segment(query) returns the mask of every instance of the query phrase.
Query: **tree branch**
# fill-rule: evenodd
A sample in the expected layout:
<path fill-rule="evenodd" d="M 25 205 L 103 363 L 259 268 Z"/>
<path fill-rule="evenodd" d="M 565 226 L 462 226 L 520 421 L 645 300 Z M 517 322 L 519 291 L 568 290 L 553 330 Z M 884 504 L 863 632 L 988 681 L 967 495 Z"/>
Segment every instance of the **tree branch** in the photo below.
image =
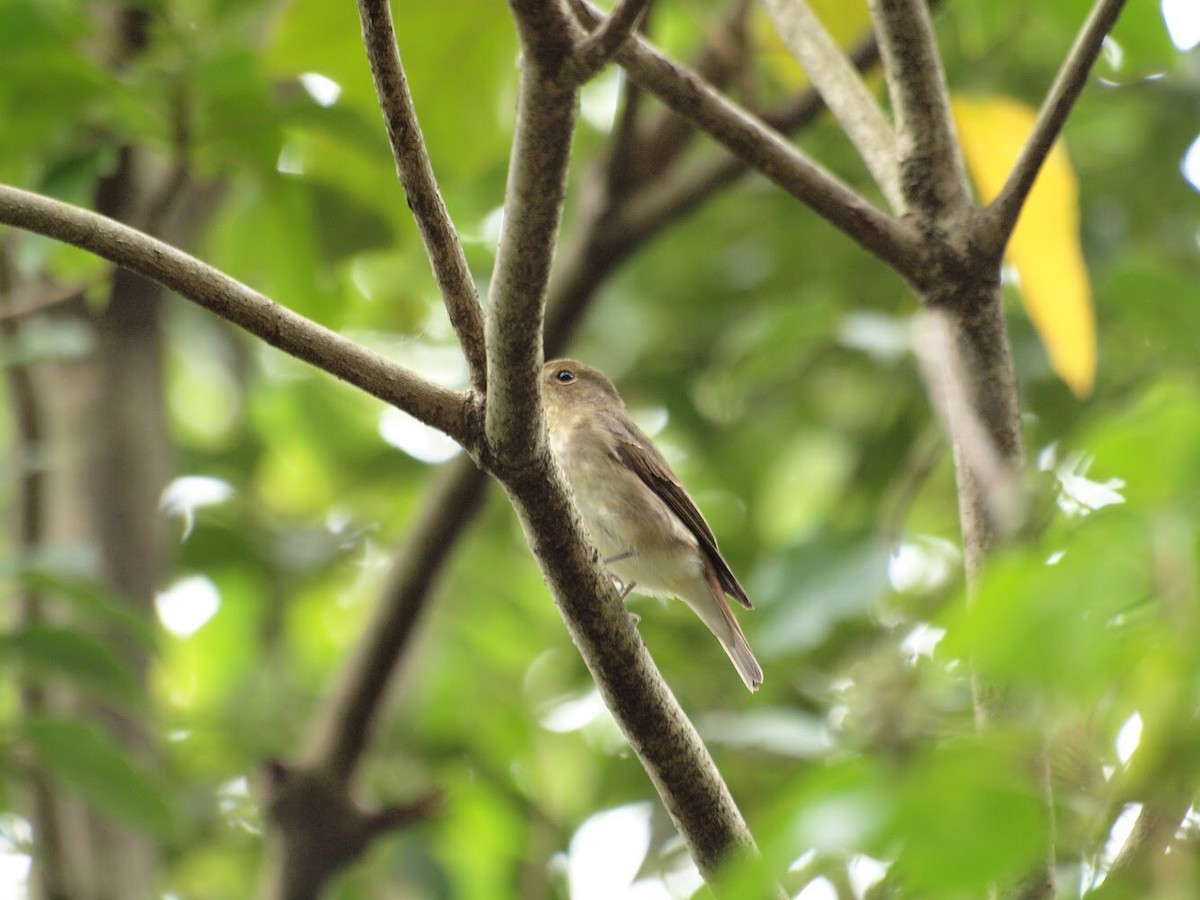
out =
<path fill-rule="evenodd" d="M 478 440 L 470 424 L 471 408 L 466 396 L 428 381 L 386 358 L 278 304 L 218 270 L 169 245 L 97 213 L 5 185 L 0 185 L 0 221 L 75 245 L 159 283 L 287 353 L 337 377 L 405 411 L 473 450 Z"/>
<path fill-rule="evenodd" d="M 582 525 L 564 477 L 548 451 L 540 393 L 542 312 L 552 251 L 561 212 L 578 85 L 560 66 L 552 50 L 561 44 L 558 36 L 541 32 L 562 27 L 545 5 L 513 2 L 526 59 L 506 201 L 506 219 L 497 256 L 488 326 L 489 388 L 485 422 L 487 446 L 494 473 L 505 488 L 570 633 L 609 708 L 637 754 L 703 875 L 711 880 L 720 864 L 737 852 L 753 851 L 753 840 L 701 739 L 660 676 Z"/>
<path fill-rule="evenodd" d="M 764 4 L 784 42 L 801 65 L 852 142 L 893 210 L 899 213 L 905 207 L 900 191 L 895 134 L 876 101 L 854 67 L 825 28 L 806 0 L 764 0 Z"/>
<path fill-rule="evenodd" d="M 36 286 L 31 286 L 10 297 L 7 305 L 0 307 L 0 323 L 19 320 L 38 315 L 64 305 L 80 297 L 92 288 L 109 281 L 113 276 L 113 267 L 105 266 L 102 271 L 87 278 L 77 280 L 68 284 L 41 283 Z"/>
<path fill-rule="evenodd" d="M 1085 85 L 1090 71 L 1101 49 L 1106 35 L 1110 32 L 1125 4 L 1125 0 L 1097 0 L 1058 73 L 1040 109 L 1034 126 L 1002 190 L 986 211 L 986 217 L 993 231 L 992 238 L 999 249 L 1006 245 L 1037 176 Z"/>
<path fill-rule="evenodd" d="M 358 0 L 364 43 L 399 177 L 420 232 L 451 323 L 466 357 L 473 389 L 482 396 L 486 388 L 486 350 L 484 332 L 484 314 L 461 243 L 438 187 L 422 134 L 399 54 L 388 0 Z"/>
<path fill-rule="evenodd" d="M 368 814 L 368 826 L 372 839 L 388 832 L 402 829 L 434 816 L 441 807 L 443 799 L 441 792 L 435 790 L 406 803 L 392 805 Z"/>
<path fill-rule="evenodd" d="M 526 70 L 530 67 L 540 68 L 545 76 L 556 78 L 574 61 L 577 49 L 582 37 L 564 6 L 562 0 L 508 0 L 516 23 Z M 567 75 L 568 80 L 574 80 L 573 75 Z"/>
<path fill-rule="evenodd" d="M 490 311 L 487 322 L 489 372 L 484 431 L 489 452 L 505 466 L 524 466 L 543 448 L 545 431 L 539 384 L 542 355 L 543 314 L 550 269 L 566 190 L 566 178 L 576 117 L 578 85 L 570 77 L 558 78 L 528 59 L 522 74 L 516 126 L 506 193 L 504 218 L 489 295 Z M 537 45 L 523 34 L 522 44 Z"/>
<path fill-rule="evenodd" d="M 586 536 L 561 473 L 547 452 L 540 455 L 537 464 L 515 474 L 504 484 L 573 640 L 608 706 L 649 776 L 702 875 L 710 882 L 720 866 L 735 855 L 755 852 L 753 838 L 703 742 L 658 671 L 609 577 L 601 570 L 597 553 Z"/>
<path fill-rule="evenodd" d="M 626 42 L 616 55 L 629 77 L 719 142 L 873 254 L 912 281 L 921 274 L 912 269 L 913 235 L 903 223 L 895 222 L 786 141 L 782 136 L 699 80 L 693 73 L 663 55 L 639 37 Z M 570 0 L 584 27 L 595 28 L 602 18 L 588 0 Z"/>
<path fill-rule="evenodd" d="M 934 38 L 927 0 L 869 0 L 892 104 L 900 156 L 900 183 L 905 202 L 904 212 L 919 210 L 929 222 L 960 218 L 972 205 L 964 165 L 955 135 L 944 74 Z"/>
<path fill-rule="evenodd" d="M 440 802 L 440 794 L 432 791 L 412 801 L 378 810 L 365 810 L 349 796 L 343 783 L 326 771 L 294 767 L 276 760 L 269 760 L 264 764 L 260 779 L 266 815 L 276 826 L 269 835 L 273 854 L 282 862 L 268 871 L 263 896 L 280 900 L 317 900 L 330 879 L 340 870 L 358 858 L 380 833 L 412 825 L 434 814 Z"/>

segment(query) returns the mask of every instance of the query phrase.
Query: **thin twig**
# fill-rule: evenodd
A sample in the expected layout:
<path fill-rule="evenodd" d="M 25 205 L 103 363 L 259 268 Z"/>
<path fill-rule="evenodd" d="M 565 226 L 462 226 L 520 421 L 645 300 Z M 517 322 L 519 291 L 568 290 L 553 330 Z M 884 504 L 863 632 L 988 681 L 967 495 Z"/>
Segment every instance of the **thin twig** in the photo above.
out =
<path fill-rule="evenodd" d="M 640 88 L 627 78 L 622 77 L 622 96 L 607 158 L 604 164 L 605 177 L 604 188 L 609 196 L 626 195 L 640 183 L 634 173 L 633 164 L 641 144 L 639 131 L 640 117 L 644 95 Z"/>
<path fill-rule="evenodd" d="M 1124 6 L 1126 0 L 1097 0 L 1058 73 L 1040 109 L 1034 126 L 1002 190 L 986 211 L 997 247 L 1001 248 L 1006 244 L 1019 217 L 1020 212 L 1042 166 L 1087 81 L 1089 73 L 1102 48 L 1104 39 L 1111 30 Z"/>
<path fill-rule="evenodd" d="M 900 177 L 906 212 L 919 211 L 931 222 L 942 222 L 948 217 L 957 218 L 971 206 L 969 189 L 960 149 L 955 136 L 944 73 L 935 40 L 927 0 L 869 0 L 889 88 L 900 155 Z"/>
<path fill-rule="evenodd" d="M 114 270 L 113 266 L 104 266 L 101 271 L 85 279 L 81 279 L 68 284 L 41 284 L 29 287 L 11 296 L 7 305 L 0 307 L 0 322 L 23 319 L 50 311 L 73 300 L 94 287 L 107 282 L 112 278 Z"/>
<path fill-rule="evenodd" d="M 403 804 L 396 804 L 373 812 L 367 815 L 367 824 L 370 838 L 407 827 L 434 816 L 441 808 L 443 801 L 442 791 L 433 791 Z"/>
<path fill-rule="evenodd" d="M 855 68 L 805 0 L 763 0 L 782 39 L 802 66 L 860 155 L 893 211 L 899 212 L 905 207 L 899 187 L 896 140 L 893 130 L 876 101 Z"/>
<path fill-rule="evenodd" d="M 630 77 L 700 129 L 706 132 L 753 167 L 910 280 L 919 279 L 920 273 L 912 269 L 914 236 L 906 225 L 894 221 L 745 110 L 725 98 L 685 68 L 671 60 L 638 37 L 624 43 L 616 57 Z M 600 20 L 599 14 L 587 0 L 572 0 L 572 6 L 586 28 L 594 28 Z"/>
<path fill-rule="evenodd" d="M 193 139 L 189 85 L 182 77 L 173 84 L 173 101 L 171 111 L 172 151 L 173 163 L 163 183 L 156 191 L 148 206 L 143 221 L 135 223 L 148 234 L 160 236 L 164 226 L 190 184 L 191 162 Z"/>
<path fill-rule="evenodd" d="M 388 0 L 358 0 L 363 39 L 399 178 L 421 235 L 450 320 L 466 359 L 473 389 L 482 396 L 486 389 L 486 355 L 484 315 L 464 251 L 437 184 L 399 54 Z"/>
<path fill-rule="evenodd" d="M 72 244 L 155 281 L 291 355 L 313 365 L 405 411 L 472 449 L 478 438 L 469 424 L 472 406 L 464 395 L 433 383 L 377 353 L 282 306 L 218 270 L 165 243 L 97 213 L 6 185 L 0 185 L 0 221 Z"/>

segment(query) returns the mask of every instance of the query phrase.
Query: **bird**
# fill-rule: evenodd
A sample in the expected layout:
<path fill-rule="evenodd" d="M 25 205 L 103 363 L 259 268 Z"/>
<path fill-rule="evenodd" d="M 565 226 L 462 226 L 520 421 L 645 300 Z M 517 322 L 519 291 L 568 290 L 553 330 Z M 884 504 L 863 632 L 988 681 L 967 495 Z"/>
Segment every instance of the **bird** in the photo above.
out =
<path fill-rule="evenodd" d="M 557 359 L 545 363 L 542 370 L 542 393 L 551 451 L 572 490 L 584 525 L 624 598 L 632 591 L 683 600 L 719 641 L 747 688 L 754 693 L 763 682 L 763 673 L 726 598 L 731 597 L 747 609 L 754 609 L 750 599 L 721 553 L 713 531 L 661 453 L 627 414 L 625 405 L 612 382 L 597 369 L 572 359 Z"/>

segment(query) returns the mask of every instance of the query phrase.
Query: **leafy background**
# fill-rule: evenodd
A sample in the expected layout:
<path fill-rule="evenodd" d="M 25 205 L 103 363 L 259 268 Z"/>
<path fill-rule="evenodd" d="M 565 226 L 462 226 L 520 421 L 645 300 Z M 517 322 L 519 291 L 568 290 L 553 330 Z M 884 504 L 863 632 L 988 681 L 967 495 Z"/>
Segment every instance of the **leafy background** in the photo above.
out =
<path fill-rule="evenodd" d="M 571 351 L 610 373 L 698 499 L 758 608 L 741 619 L 767 673 L 761 693 L 744 693 L 716 645 L 682 605 L 634 601 L 649 649 L 706 738 L 768 860 L 807 898 L 860 895 L 884 870 L 919 896 L 973 896 L 1028 867 L 1045 829 L 1024 761 L 1048 729 L 1056 760 L 1065 896 L 1092 885 L 1123 801 L 1167 784 L 1197 785 L 1196 512 L 1200 505 L 1200 198 L 1197 194 L 1200 55 L 1172 44 L 1157 3 L 1130 4 L 1065 134 L 1079 189 L 1079 233 L 1057 233 L 1046 254 L 1082 242 L 1100 341 L 1094 393 L 1081 400 L 1056 376 L 1011 284 L 1010 326 L 1021 386 L 1035 511 L 1029 537 L 997 560 L 970 615 L 963 605 L 953 471 L 909 352 L 914 299 L 893 275 L 758 177 L 745 179 L 639 253 L 605 288 Z M 151 627 L 123 616 L 121 602 L 77 574 L 78 547 L 50 547 L 35 576 L 85 615 L 72 628 L 6 628 L 0 660 L 10 672 L 71 683 L 145 717 L 162 749 L 153 768 L 133 761 L 99 729 L 74 720 L 20 721 L 12 679 L 1 688 L 5 871 L 19 879 L 30 835 L 21 815 L 21 756 L 34 747 L 61 788 L 156 835 L 163 852 L 160 893 L 183 898 L 246 896 L 263 856 L 254 775 L 264 758 L 289 756 L 366 620 L 393 548 L 406 532 L 436 465 L 453 451 L 409 421 L 177 300 L 169 305 L 166 374 L 176 477 L 164 497 L 163 527 L 173 542 L 172 574 Z M 189 110 L 191 169 L 221 184 L 220 206 L 190 250 L 260 291 L 449 385 L 466 378 L 387 150 L 352 3 L 159 1 L 151 50 L 115 74 L 85 52 L 94 28 L 87 3 L 4 0 L 0 4 L 0 179 L 85 205 L 125 141 L 171 151 L 177 108 Z M 365 798 L 383 804 L 435 785 L 447 795 L 439 818 L 382 843 L 337 886 L 336 897 L 596 897 L 685 895 L 697 884 L 643 773 L 598 700 L 504 502 L 494 495 L 445 574 L 379 730 L 363 779 Z M 491 267 L 513 120 L 518 66 L 512 23 L 501 3 L 412 1 L 395 6 L 402 53 L 436 171 L 482 288 Z M 950 85 L 963 98 L 1009 97 L 1035 107 L 1088 8 L 1083 0 L 1047 4 L 960 0 L 936 16 Z M 975 735 L 963 660 L 970 655 L 994 683 L 1032 701 L 1027 722 Z M 655 9 L 654 39 L 683 58 L 722 15 L 718 3 L 696 0 Z M 608 71 L 586 90 L 574 169 L 578 181 L 606 144 L 619 77 Z M 89 338 L 65 328 L 30 327 L 4 353 L 7 363 L 83 351 Z M 71 248 L 31 237 L 21 262 L 70 280 L 100 273 L 100 263 Z M 88 621 L 154 643 L 150 699 Z M 803 146 L 842 176 L 862 183 L 864 173 L 828 120 L 803 135 Z M 865 7 L 825 2 L 821 14 L 847 40 L 865 23 Z M 764 93 L 796 87 L 763 28 Z M 9 575 L 32 563 L 0 556 Z M 1191 147 L 1193 184 L 1180 167 Z"/>

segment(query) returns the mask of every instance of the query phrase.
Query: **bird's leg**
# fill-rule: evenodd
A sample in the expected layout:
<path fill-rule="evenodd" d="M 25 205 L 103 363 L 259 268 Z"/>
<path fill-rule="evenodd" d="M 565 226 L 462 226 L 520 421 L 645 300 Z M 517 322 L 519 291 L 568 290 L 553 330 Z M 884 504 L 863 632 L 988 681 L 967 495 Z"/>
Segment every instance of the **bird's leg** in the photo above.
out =
<path fill-rule="evenodd" d="M 618 577 L 610 572 L 610 576 L 613 580 L 619 592 L 619 597 L 622 603 L 636 585 L 636 581 L 626 584 Z M 627 609 L 627 613 L 635 627 L 639 624 L 641 619 L 640 615 Z"/>
<path fill-rule="evenodd" d="M 614 582 L 619 592 L 619 597 L 623 602 L 636 585 L 636 582 L 630 582 L 627 584 L 614 574 L 610 572 L 610 577 Z"/>
<path fill-rule="evenodd" d="M 612 577 L 618 588 L 621 601 L 626 598 L 636 585 L 636 582 L 630 582 L 627 584 L 618 576 L 610 571 L 610 577 Z M 629 550 L 603 559 L 602 563 L 607 566 L 633 556 L 633 551 Z"/>

